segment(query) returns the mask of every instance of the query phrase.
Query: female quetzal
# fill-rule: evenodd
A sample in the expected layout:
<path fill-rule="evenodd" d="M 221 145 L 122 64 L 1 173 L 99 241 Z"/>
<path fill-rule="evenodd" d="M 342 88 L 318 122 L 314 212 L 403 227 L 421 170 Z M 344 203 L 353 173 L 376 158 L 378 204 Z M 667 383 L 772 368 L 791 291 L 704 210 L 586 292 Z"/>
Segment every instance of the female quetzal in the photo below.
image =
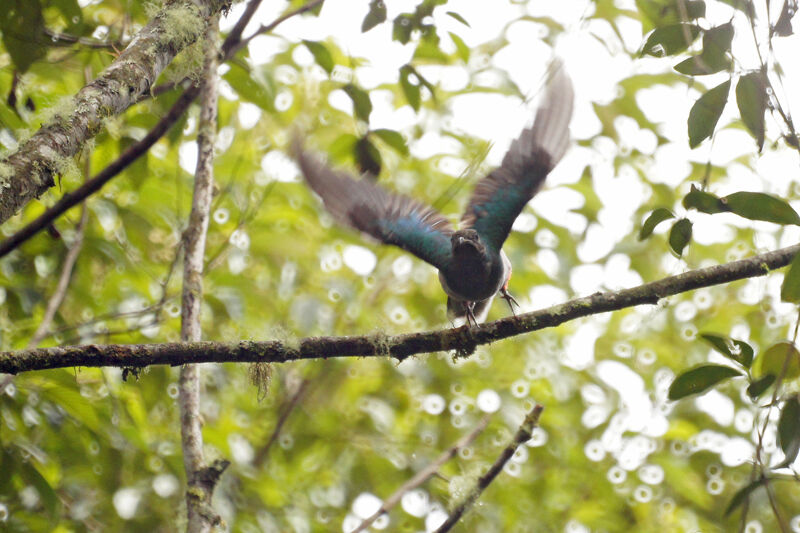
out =
<path fill-rule="evenodd" d="M 459 318 L 474 324 L 485 319 L 490 303 L 498 292 L 510 303 L 516 303 L 507 291 L 511 270 L 510 262 L 502 248 L 514 221 L 527 203 L 539 190 L 548 174 L 562 158 L 569 145 L 569 127 L 573 106 L 573 87 L 568 77 L 559 64 L 548 85 L 544 97 L 538 109 L 532 126 L 523 130 L 519 137 L 513 141 L 500 166 L 478 182 L 461 221 L 461 229 L 455 232 L 447 219 L 432 208 L 405 196 L 391 193 L 366 179 L 355 180 L 347 173 L 331 169 L 319 158 L 304 151 L 299 140 L 295 140 L 293 149 L 301 170 L 310 187 L 322 198 L 326 207 L 336 220 L 383 242 L 405 249 L 438 269 L 440 283 L 448 296 L 447 305 L 448 317 L 452 320 Z"/>

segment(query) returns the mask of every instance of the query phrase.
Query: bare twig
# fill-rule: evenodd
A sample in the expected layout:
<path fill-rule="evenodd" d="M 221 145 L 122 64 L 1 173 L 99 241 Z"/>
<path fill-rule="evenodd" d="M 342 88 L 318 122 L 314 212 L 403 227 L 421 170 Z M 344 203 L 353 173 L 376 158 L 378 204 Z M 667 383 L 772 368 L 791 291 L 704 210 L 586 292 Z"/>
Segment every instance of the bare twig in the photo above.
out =
<path fill-rule="evenodd" d="M 56 46 L 69 46 L 73 44 L 78 44 L 82 46 L 94 49 L 98 49 L 117 50 L 122 48 L 128 44 L 120 41 L 106 41 L 83 37 L 55 31 L 48 28 L 44 28 L 43 33 L 50 38 L 52 44 Z"/>
<path fill-rule="evenodd" d="M 0 222 L 7 220 L 29 201 L 39 196 L 55 184 L 54 176 L 60 173 L 64 160 L 77 154 L 86 142 L 102 130 L 106 119 L 120 114 L 137 101 L 139 95 L 148 92 L 161 72 L 181 50 L 196 40 L 205 19 L 229 5 L 230 0 L 185 1 L 171 2 L 140 31 L 132 42 L 97 79 L 83 87 L 74 98 L 70 112 L 64 115 L 56 115 L 45 123 L 38 131 L 2 161 L 5 178 L 0 193 Z M 184 23 L 178 32 L 170 21 L 176 17 L 183 17 Z"/>
<path fill-rule="evenodd" d="M 65 298 L 74 267 L 82 247 L 85 228 L 88 220 L 88 210 L 85 203 L 82 209 L 80 220 L 75 230 L 75 237 L 65 257 L 61 272 L 56 288 L 48 302 L 44 315 L 35 332 L 32 336 L 27 346 L 29 348 L 35 348 L 43 338 L 47 336 L 47 331 L 57 311 Z"/>
<path fill-rule="evenodd" d="M 769 484 L 769 479 L 766 474 L 767 466 L 762 455 L 764 439 L 768 426 L 773 407 L 777 405 L 782 383 L 788 370 L 792 357 L 787 352 L 780 371 L 775 380 L 771 401 L 767 404 L 763 422 L 757 434 L 757 443 L 754 455 L 753 465 L 751 471 L 750 483 L 754 483 L 757 478 L 761 477 L 776 519 L 783 533 L 788 532 L 788 527 L 780 512 Z M 740 531 L 745 532 L 750 501 L 751 492 L 743 502 L 740 523 Z M 800 324 L 800 309 L 798 314 L 795 325 L 792 343 L 796 346 Z"/>
<path fill-rule="evenodd" d="M 199 92 L 198 88 L 193 86 L 185 91 L 178 99 L 166 115 L 140 140 L 129 147 L 113 162 L 94 177 L 73 191 L 65 194 L 51 207 L 30 223 L 5 240 L 0 243 L 0 257 L 4 256 L 50 224 L 59 216 L 91 195 L 99 190 L 109 181 L 141 156 L 165 134 L 187 109 Z"/>
<path fill-rule="evenodd" d="M 269 24 L 260 26 L 253 34 L 237 43 L 232 46 L 230 57 L 248 44 L 251 40 L 260 35 L 270 32 L 286 20 L 314 9 L 322 4 L 325 0 L 312 0 L 306 4 L 277 18 Z"/>
<path fill-rule="evenodd" d="M 269 451 L 277 440 L 287 419 L 306 393 L 312 380 L 306 377 L 300 384 L 297 389 L 285 404 L 281 406 L 280 413 L 274 429 L 265 445 L 259 449 L 254 458 L 253 464 L 256 468 L 260 468 L 269 456 Z"/>
<path fill-rule="evenodd" d="M 387 512 L 399 503 L 405 494 L 421 485 L 438 472 L 442 465 L 451 459 L 462 449 L 470 445 L 487 426 L 491 415 L 486 414 L 481 420 L 475 428 L 469 433 L 465 435 L 433 461 L 407 481 L 381 504 L 381 508 L 371 516 L 364 520 L 352 533 L 358 533 L 365 530 L 377 519 L 383 514 Z"/>
<path fill-rule="evenodd" d="M 462 503 L 453 509 L 447 520 L 437 529 L 435 533 L 445 533 L 451 530 L 464 514 L 477 500 L 486 488 L 491 484 L 514 454 L 519 446 L 530 439 L 533 430 L 538 423 L 543 407 L 537 404 L 526 416 L 510 444 L 504 450 L 486 473 L 479 478 L 476 484 Z"/>
<path fill-rule="evenodd" d="M 175 365 L 204 362 L 242 362 L 281 363 L 290 361 L 354 356 L 393 357 L 401 361 L 416 354 L 455 350 L 462 355 L 467 355 L 478 346 L 530 332 L 557 326 L 578 318 L 645 304 L 655 305 L 663 298 L 697 289 L 763 275 L 789 264 L 800 248 L 799 244 L 730 263 L 694 270 L 631 288 L 578 298 L 544 309 L 502 319 L 470 328 L 458 328 L 407 334 L 389 337 L 384 334 L 346 337 L 311 337 L 289 344 L 276 341 L 201 342 L 125 345 L 97 345 L 56 347 L 0 353 L 0 373 L 16 373 L 34 370 L 80 366 L 142 367 L 157 364 Z"/>
<path fill-rule="evenodd" d="M 69 209 L 97 191 L 141 156 L 175 124 L 199 93 L 199 88 L 191 84 L 178 99 L 168 112 L 144 138 L 132 145 L 94 178 L 74 191 L 66 194 L 55 204 L 41 215 L 7 239 L 0 243 L 0 257 L 5 256 L 51 223 Z M 241 33 L 255 12 L 262 0 L 251 0 L 242 16 L 221 47 L 221 54 L 224 60 L 230 59 L 242 46 Z M 270 31 L 289 18 L 300 14 L 313 8 L 318 2 L 312 3 L 280 17 L 265 27 Z M 158 86 L 153 89 L 153 95 L 170 90 L 175 86 L 164 87 Z"/>
<path fill-rule="evenodd" d="M 213 151 L 216 132 L 217 90 L 217 45 L 219 18 L 212 15 L 207 28 L 198 139 L 198 154 L 192 208 L 184 239 L 185 244 L 181 336 L 182 341 L 199 341 L 202 335 L 200 321 L 203 287 L 202 276 L 205 247 L 213 189 Z M 179 398 L 181 425 L 181 439 L 187 483 L 186 495 L 187 511 L 187 533 L 210 532 L 221 520 L 211 507 L 211 498 L 217 481 L 227 465 L 223 464 L 217 474 L 210 479 L 204 478 L 209 469 L 204 464 L 201 420 L 199 408 L 200 396 L 200 368 L 196 365 L 186 365 L 181 368 L 179 383 Z"/>

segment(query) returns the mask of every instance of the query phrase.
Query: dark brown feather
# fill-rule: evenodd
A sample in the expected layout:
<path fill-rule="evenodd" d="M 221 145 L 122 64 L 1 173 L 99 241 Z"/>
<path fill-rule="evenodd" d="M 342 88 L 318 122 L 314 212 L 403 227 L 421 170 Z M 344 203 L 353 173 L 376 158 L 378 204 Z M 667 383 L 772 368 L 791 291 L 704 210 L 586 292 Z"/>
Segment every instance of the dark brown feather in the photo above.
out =
<path fill-rule="evenodd" d="M 437 242 L 445 243 L 449 255 L 449 235 L 454 231 L 448 220 L 434 209 L 403 195 L 391 193 L 370 181 L 353 179 L 348 173 L 331 169 L 320 157 L 304 151 L 299 140 L 295 139 L 292 146 L 293 153 L 307 182 L 315 193 L 320 196 L 331 215 L 340 223 L 356 229 L 381 242 L 398 246 L 439 267 L 437 254 L 442 254 L 444 250 L 431 250 L 428 242 L 423 242 L 423 235 L 417 242 L 412 234 L 398 234 L 398 228 L 392 229 L 392 222 L 407 218 L 418 222 L 418 231 L 438 234 Z"/>
<path fill-rule="evenodd" d="M 557 65 L 556 70 L 548 86 L 542 103 L 538 109 L 532 126 L 523 130 L 519 137 L 513 141 L 500 166 L 480 181 L 477 185 L 462 218 L 462 227 L 474 227 L 477 219 L 493 215 L 497 218 L 496 223 L 501 226 L 507 226 L 506 234 L 514 220 L 524 206 L 540 189 L 547 175 L 562 158 L 569 144 L 569 126 L 573 105 L 573 89 L 569 79 L 561 66 Z M 509 206 L 509 212 L 489 213 L 486 209 L 487 205 L 498 198 L 498 194 L 512 189 L 517 196 L 519 206 Z"/>

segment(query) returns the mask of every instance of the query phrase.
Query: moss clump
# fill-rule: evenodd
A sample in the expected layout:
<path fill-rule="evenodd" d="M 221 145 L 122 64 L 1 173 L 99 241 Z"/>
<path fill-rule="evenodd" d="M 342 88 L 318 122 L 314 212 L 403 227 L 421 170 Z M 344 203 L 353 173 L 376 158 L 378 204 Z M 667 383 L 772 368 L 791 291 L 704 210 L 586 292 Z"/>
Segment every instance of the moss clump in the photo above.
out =
<path fill-rule="evenodd" d="M 286 352 L 298 352 L 300 348 L 300 339 L 290 334 L 284 327 L 278 325 L 271 327 L 267 335 L 271 338 L 281 343 L 284 347 Z"/>
<path fill-rule="evenodd" d="M 269 391 L 269 387 L 271 383 L 272 369 L 271 364 L 259 362 L 260 363 L 254 363 L 249 366 L 248 373 L 250 383 L 256 387 L 258 392 L 257 397 L 260 403 L 266 396 Z"/>
<path fill-rule="evenodd" d="M 372 336 L 371 340 L 375 350 L 375 354 L 379 356 L 383 356 L 387 357 L 391 356 L 391 349 L 392 343 L 389 336 L 385 332 L 381 331 L 376 331 Z"/>
<path fill-rule="evenodd" d="M 181 47 L 198 39 L 205 28 L 205 22 L 198 8 L 194 6 L 183 4 L 176 4 L 168 7 L 160 11 L 159 16 L 163 22 L 165 36 L 169 41 L 174 43 Z"/>
<path fill-rule="evenodd" d="M 5 163 L 0 163 L 0 188 L 5 189 L 10 187 L 11 183 L 11 179 L 15 174 L 13 166 Z"/>

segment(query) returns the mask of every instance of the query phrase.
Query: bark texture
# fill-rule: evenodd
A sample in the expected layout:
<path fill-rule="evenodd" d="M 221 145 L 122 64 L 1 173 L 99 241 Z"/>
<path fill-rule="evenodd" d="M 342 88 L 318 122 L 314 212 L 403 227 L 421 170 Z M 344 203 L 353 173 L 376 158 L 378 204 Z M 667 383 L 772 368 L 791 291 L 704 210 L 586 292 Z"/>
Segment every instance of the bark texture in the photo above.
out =
<path fill-rule="evenodd" d="M 216 138 L 218 29 L 219 17 L 214 14 L 209 21 L 205 37 L 205 53 L 198 138 L 198 158 L 195 174 L 193 200 L 187 229 L 184 233 L 184 270 L 182 302 L 181 340 L 189 342 L 197 342 L 202 338 L 201 319 L 201 309 L 203 294 L 203 269 L 205 248 L 213 190 L 214 143 Z M 219 472 L 210 479 L 204 461 L 201 417 L 199 408 L 200 400 L 200 376 L 201 368 L 197 365 L 185 365 L 181 368 L 179 383 L 179 400 L 181 424 L 181 439 L 186 480 L 187 533 L 207 533 L 220 523 L 220 517 L 212 510 L 211 503 L 214 487 L 226 464 L 222 463 L 214 470 Z"/>
<path fill-rule="evenodd" d="M 150 90 L 159 75 L 178 53 L 202 35 L 208 18 L 228 7 L 232 0 L 173 0 L 166 5 L 136 36 L 122 53 L 100 76 L 80 90 L 68 105 L 69 110 L 53 116 L 29 139 L 0 163 L 0 223 L 7 220 L 29 201 L 38 197 L 54 184 L 54 179 L 67 165 L 69 159 L 76 155 L 84 144 L 101 130 L 105 119 L 122 113 Z"/>
<path fill-rule="evenodd" d="M 552 307 L 510 317 L 470 328 L 465 327 L 392 336 L 381 334 L 346 337 L 309 337 L 290 344 L 277 341 L 201 342 L 125 345 L 94 345 L 57 347 L 0 353 L 0 373 L 17 373 L 26 371 L 79 366 L 114 366 L 126 368 L 138 368 L 156 364 L 176 365 L 205 362 L 280 363 L 298 360 L 356 356 L 392 357 L 400 361 L 417 354 L 454 350 L 460 355 L 469 355 L 477 346 L 529 332 L 556 326 L 578 318 L 645 304 L 655 305 L 663 298 L 697 289 L 763 275 L 789 264 L 800 249 L 800 244 L 733 262 L 690 271 L 627 289 L 596 294 L 571 300 Z"/>

